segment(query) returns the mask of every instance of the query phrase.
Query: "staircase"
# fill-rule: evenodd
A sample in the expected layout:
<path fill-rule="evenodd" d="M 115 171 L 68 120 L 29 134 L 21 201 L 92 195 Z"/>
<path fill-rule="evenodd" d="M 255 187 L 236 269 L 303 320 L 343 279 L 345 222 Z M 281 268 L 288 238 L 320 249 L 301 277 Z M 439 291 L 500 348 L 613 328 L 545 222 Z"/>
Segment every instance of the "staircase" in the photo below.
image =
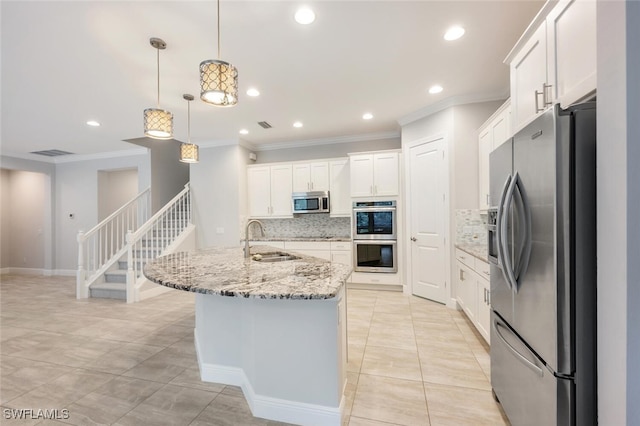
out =
<path fill-rule="evenodd" d="M 142 273 L 145 264 L 159 256 L 183 249 L 193 248 L 193 232 L 195 228 L 191 223 L 191 201 L 188 183 L 183 190 L 160 210 L 150 218 L 146 218 L 149 206 L 148 190 L 139 195 L 88 232 L 78 234 L 79 252 L 77 283 L 77 299 L 91 297 L 120 299 L 132 303 L 168 290 L 167 288 L 151 284 Z M 133 227 L 134 223 L 143 223 L 138 227 Z M 131 220 L 132 210 L 136 220 Z M 127 226 L 120 226 L 123 221 Z M 122 218 L 129 215 L 128 219 Z"/>

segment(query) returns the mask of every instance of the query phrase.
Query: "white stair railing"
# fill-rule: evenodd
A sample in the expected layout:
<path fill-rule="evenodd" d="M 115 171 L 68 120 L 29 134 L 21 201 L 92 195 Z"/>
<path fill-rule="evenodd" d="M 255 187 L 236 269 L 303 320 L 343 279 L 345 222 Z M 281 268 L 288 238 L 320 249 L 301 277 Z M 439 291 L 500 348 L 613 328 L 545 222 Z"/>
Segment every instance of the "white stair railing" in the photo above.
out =
<path fill-rule="evenodd" d="M 142 277 L 142 271 L 146 263 L 163 254 L 165 250 L 191 223 L 191 201 L 189 183 L 185 188 L 135 232 L 129 231 L 126 236 L 127 246 L 127 271 L 126 290 L 127 304 L 136 301 L 136 293 L 138 284 Z"/>
<path fill-rule="evenodd" d="M 151 213 L 150 196 L 150 188 L 146 189 L 87 232 L 80 231 L 77 237 L 78 247 L 77 294 L 77 298 L 87 298 L 89 294 L 89 286 L 113 265 L 124 253 L 127 244 L 126 237 L 128 231 L 136 228 L 147 221 Z"/>

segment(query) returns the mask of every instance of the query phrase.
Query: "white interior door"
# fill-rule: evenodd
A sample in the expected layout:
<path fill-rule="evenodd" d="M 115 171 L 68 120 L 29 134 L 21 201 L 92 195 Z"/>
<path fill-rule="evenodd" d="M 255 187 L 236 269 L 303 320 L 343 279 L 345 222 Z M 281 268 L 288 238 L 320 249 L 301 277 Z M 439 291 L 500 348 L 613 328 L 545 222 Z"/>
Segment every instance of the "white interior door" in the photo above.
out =
<path fill-rule="evenodd" d="M 441 138 L 409 148 L 409 178 L 410 194 L 409 207 L 411 247 L 411 270 L 409 274 L 412 281 L 412 291 L 414 295 L 426 298 L 442 303 L 447 303 L 447 276 L 445 242 L 446 228 L 445 224 L 446 202 L 445 198 L 448 178 L 448 169 L 445 157 L 445 140 Z"/>

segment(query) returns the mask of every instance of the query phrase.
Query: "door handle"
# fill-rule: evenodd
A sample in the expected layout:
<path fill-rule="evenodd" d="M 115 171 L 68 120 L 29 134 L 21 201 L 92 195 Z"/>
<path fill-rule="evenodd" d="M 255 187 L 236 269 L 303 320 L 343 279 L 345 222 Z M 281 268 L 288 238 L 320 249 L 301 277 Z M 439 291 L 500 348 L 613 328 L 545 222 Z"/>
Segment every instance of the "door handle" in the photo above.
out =
<path fill-rule="evenodd" d="M 518 215 L 519 221 L 523 224 L 519 227 L 518 240 L 517 265 L 515 265 L 515 276 L 516 282 L 525 273 L 528 266 L 531 250 L 532 239 L 531 224 L 531 214 L 525 190 L 520 178 L 516 184 L 515 193 L 518 197 L 519 201 L 516 205 L 518 208 Z M 516 286 L 515 291 L 518 292 L 518 286 Z"/>
<path fill-rule="evenodd" d="M 506 340 L 498 328 L 500 327 L 504 328 L 504 326 L 494 319 L 493 325 L 495 331 L 497 335 L 515 357 L 526 366 L 538 375 L 538 376 L 543 377 L 543 370 L 524 356 L 519 352 L 509 343 Z"/>
<path fill-rule="evenodd" d="M 416 242 L 417 240 L 417 238 L 413 237 L 411 237 L 411 241 Z"/>
<path fill-rule="evenodd" d="M 505 248 L 502 244 L 503 236 L 503 232 L 506 233 L 506 225 L 503 231 L 503 222 L 505 222 L 504 207 L 504 203 L 508 189 L 512 180 L 512 176 L 509 174 L 504 184 L 500 199 L 500 202 L 498 206 L 496 231 L 498 264 L 501 270 L 508 287 L 512 290 L 511 283 L 503 267 L 504 261 L 504 253 Z"/>
<path fill-rule="evenodd" d="M 544 92 L 544 88 L 543 91 L 540 92 L 536 90 L 535 93 L 535 112 L 536 114 L 541 112 L 544 111 L 544 105 L 542 109 L 541 107 L 540 109 L 539 104 L 538 98 L 541 94 L 543 97 L 543 105 L 545 101 Z"/>
<path fill-rule="evenodd" d="M 552 88 L 552 85 L 544 83 L 543 84 L 543 91 L 542 89 L 543 95 L 543 107 L 546 107 L 552 105 L 551 96 L 547 96 L 548 90 Z"/>
<path fill-rule="evenodd" d="M 513 267 L 511 257 L 508 248 L 508 217 L 512 202 L 513 201 L 515 188 L 519 179 L 519 174 L 517 171 L 512 179 L 507 192 L 503 207 L 503 219 L 501 233 L 501 240 L 503 248 L 503 273 L 505 273 L 508 280 L 511 284 L 510 288 L 515 292 L 517 292 L 517 281 Z"/>

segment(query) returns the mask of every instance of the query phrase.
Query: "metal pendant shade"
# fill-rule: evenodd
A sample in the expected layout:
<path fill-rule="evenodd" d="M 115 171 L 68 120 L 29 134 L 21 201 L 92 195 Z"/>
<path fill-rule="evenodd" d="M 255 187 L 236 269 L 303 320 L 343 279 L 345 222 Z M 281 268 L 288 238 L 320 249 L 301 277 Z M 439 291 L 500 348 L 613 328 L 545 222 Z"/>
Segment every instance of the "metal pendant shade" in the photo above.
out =
<path fill-rule="evenodd" d="M 212 105 L 228 107 L 236 105 L 238 100 L 238 72 L 236 67 L 227 62 L 220 60 L 220 5 L 218 0 L 217 7 L 218 60 L 205 60 L 200 63 L 200 85 L 201 89 L 200 98 L 205 102 Z"/>
<path fill-rule="evenodd" d="M 162 40 L 158 38 L 151 38 L 150 43 L 157 51 L 157 108 L 148 108 L 144 110 L 144 135 L 156 139 L 171 139 L 173 136 L 173 114 L 169 111 L 160 108 L 160 84 L 159 51 L 166 48 L 166 43 Z"/>
<path fill-rule="evenodd" d="M 179 161 L 186 163 L 197 163 L 199 160 L 199 152 L 198 145 L 192 144 L 190 140 L 190 102 L 194 100 L 194 96 L 189 94 L 184 94 L 183 97 L 187 101 L 188 107 L 188 138 L 187 143 L 181 143 L 180 148 L 180 157 Z"/>

